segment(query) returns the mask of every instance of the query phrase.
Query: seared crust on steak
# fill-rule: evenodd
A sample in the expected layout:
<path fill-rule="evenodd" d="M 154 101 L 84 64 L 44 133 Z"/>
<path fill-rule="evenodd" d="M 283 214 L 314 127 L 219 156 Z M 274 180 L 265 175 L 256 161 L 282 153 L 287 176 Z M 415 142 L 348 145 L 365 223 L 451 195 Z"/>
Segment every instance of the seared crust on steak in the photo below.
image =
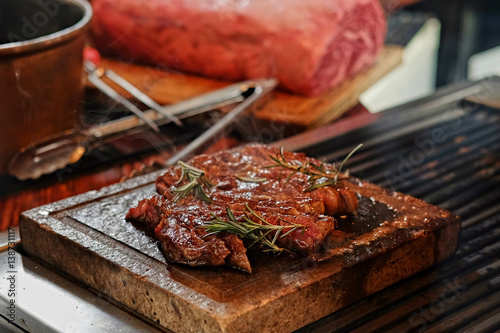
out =
<path fill-rule="evenodd" d="M 208 265 L 219 266 L 225 264 L 225 259 L 231 252 L 225 245 L 224 241 L 215 236 L 208 236 L 200 230 L 189 226 L 190 223 L 183 225 L 179 223 L 190 216 L 178 216 L 164 215 L 160 223 L 155 230 L 155 235 L 160 244 L 165 255 L 169 260 L 194 266 L 199 265 Z"/>
<path fill-rule="evenodd" d="M 126 220 L 134 223 L 138 227 L 143 230 L 150 235 L 154 235 L 154 231 L 160 222 L 164 213 L 161 207 L 165 207 L 165 198 L 158 195 L 154 195 L 150 198 L 141 200 L 136 207 L 130 208 L 126 216 Z"/>
<path fill-rule="evenodd" d="M 166 258 L 172 261 L 194 266 L 207 265 L 218 266 L 226 264 L 230 266 L 240 268 L 245 271 L 251 272 L 251 267 L 246 254 L 247 250 L 241 239 L 234 235 L 207 235 L 206 231 L 198 227 L 212 220 L 211 212 L 204 208 L 195 206 L 187 207 L 178 206 L 162 196 L 154 194 L 151 198 L 141 200 L 136 208 L 131 208 L 126 216 L 126 220 L 130 221 L 157 239 Z M 223 210 L 218 209 L 213 212 L 224 214 Z"/>
<path fill-rule="evenodd" d="M 261 216 L 269 223 L 276 225 L 287 225 L 290 223 L 299 224 L 307 227 L 304 229 L 299 229 L 295 230 L 285 237 L 279 237 L 277 240 L 277 245 L 290 250 L 297 251 L 308 254 L 313 254 L 321 250 L 326 244 L 326 238 L 330 233 L 334 231 L 336 224 L 336 220 L 332 217 L 313 214 L 291 215 L 274 215 L 267 213 L 262 213 Z"/>
<path fill-rule="evenodd" d="M 328 187 L 319 188 L 311 192 L 306 192 L 308 175 L 297 173 L 287 182 L 284 181 L 292 171 L 279 168 L 264 168 L 274 163 L 269 156 L 275 156 L 280 150 L 262 145 L 248 145 L 237 149 L 224 151 L 211 155 L 199 155 L 190 160 L 189 164 L 204 171 L 206 177 L 212 181 L 216 186 L 210 193 L 210 197 L 214 200 L 214 204 L 228 206 L 232 209 L 247 204 L 253 209 L 275 209 L 287 214 L 312 213 L 333 215 L 351 213 L 357 210 L 358 204 L 357 198 L 354 192 L 342 186 L 336 188 Z M 157 191 L 167 197 L 171 197 L 171 191 L 175 188 L 181 173 L 178 167 L 167 169 L 167 172 L 156 180 Z M 321 164 L 321 162 L 300 153 L 283 152 L 286 160 Z M 253 178 L 265 178 L 267 181 L 254 183 L 241 180 L 237 176 Z M 332 166 L 326 165 L 324 169 L 332 169 Z"/>
<path fill-rule="evenodd" d="M 226 264 L 232 267 L 239 268 L 245 271 L 250 272 L 252 271 L 251 266 L 246 254 L 247 250 L 242 240 L 233 234 L 221 234 L 220 237 L 224 242 L 227 249 L 231 252 L 226 259 Z"/>
<path fill-rule="evenodd" d="M 213 202 L 209 204 L 190 195 L 174 203 L 172 191 L 178 187 L 181 171 L 178 166 L 168 168 L 165 173 L 156 180 L 157 194 L 148 199 L 141 200 L 136 208 L 131 208 L 125 219 L 139 224 L 149 234 L 153 234 L 160 244 L 166 258 L 172 261 L 194 266 L 205 265 L 219 266 L 227 265 L 251 272 L 251 267 L 244 242 L 235 235 L 223 233 L 209 234 L 200 226 L 208 224 L 214 219 L 213 214 L 224 220 L 228 219 L 226 208 L 230 209 L 238 221 L 242 221 L 247 205 L 267 222 L 274 225 L 299 224 L 306 227 L 291 232 L 283 237 L 278 237 L 276 243 L 279 247 L 313 256 L 324 248 L 336 226 L 336 221 L 333 215 L 351 213 L 357 210 L 358 202 L 356 194 L 340 183 L 338 187 L 322 187 L 310 192 L 304 191 L 309 187 L 308 176 L 300 173 L 292 175 L 289 180 L 285 181 L 292 171 L 276 167 L 265 168 L 274 163 L 270 157 L 279 153 L 277 149 L 261 145 L 249 145 L 211 155 L 198 155 L 187 163 L 203 171 L 205 177 L 215 184 L 211 189 L 203 188 Z M 303 154 L 284 152 L 286 160 L 321 164 L 317 160 L 307 157 Z M 250 215 L 256 222 L 261 223 L 258 219 Z M 267 237 L 272 238 L 275 233 L 270 233 Z M 327 170 L 334 166 L 324 165 Z"/>

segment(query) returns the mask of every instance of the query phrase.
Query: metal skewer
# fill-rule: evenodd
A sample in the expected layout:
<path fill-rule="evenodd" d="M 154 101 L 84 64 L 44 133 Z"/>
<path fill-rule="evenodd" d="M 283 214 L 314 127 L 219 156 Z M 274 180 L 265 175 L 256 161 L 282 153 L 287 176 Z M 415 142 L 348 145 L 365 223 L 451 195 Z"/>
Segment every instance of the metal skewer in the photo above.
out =
<path fill-rule="evenodd" d="M 159 127 L 151 120 L 146 116 L 145 116 L 143 111 L 138 108 L 133 104 L 103 81 L 97 71 L 98 68 L 90 61 L 86 60 L 85 63 L 85 68 L 88 73 L 88 80 L 109 97 L 124 106 L 151 127 L 155 132 L 159 133 L 160 131 Z"/>
<path fill-rule="evenodd" d="M 187 158 L 193 154 L 209 140 L 219 133 L 230 124 L 234 122 L 246 109 L 260 98 L 275 88 L 277 84 L 276 79 L 262 79 L 248 84 L 247 91 L 248 97 L 236 106 L 218 122 L 203 133 L 197 138 L 176 154 L 167 161 L 165 165 L 173 165 L 179 161 Z"/>
<path fill-rule="evenodd" d="M 89 75 L 94 74 L 89 80 L 94 83 L 103 76 L 107 77 L 116 84 L 132 95 L 136 99 L 153 110 L 161 114 L 178 126 L 183 127 L 182 121 L 166 108 L 160 105 L 155 101 L 125 79 L 113 71 L 104 68 L 99 65 L 101 58 L 99 52 L 94 47 L 86 46 L 83 53 L 85 68 Z M 116 92 L 110 87 L 99 82 L 96 86 L 111 98 L 120 103 L 125 105 L 131 111 L 140 117 L 137 112 L 139 108 L 130 107 L 131 103 L 127 103 L 121 98 L 117 97 Z M 150 122 L 148 125 L 152 125 Z"/>
<path fill-rule="evenodd" d="M 133 85 L 129 82 L 111 70 L 104 70 L 103 74 L 109 78 L 128 92 L 134 97 L 141 102 L 152 109 L 160 113 L 169 119 L 178 126 L 184 126 L 180 119 L 168 111 L 147 95 Z"/>

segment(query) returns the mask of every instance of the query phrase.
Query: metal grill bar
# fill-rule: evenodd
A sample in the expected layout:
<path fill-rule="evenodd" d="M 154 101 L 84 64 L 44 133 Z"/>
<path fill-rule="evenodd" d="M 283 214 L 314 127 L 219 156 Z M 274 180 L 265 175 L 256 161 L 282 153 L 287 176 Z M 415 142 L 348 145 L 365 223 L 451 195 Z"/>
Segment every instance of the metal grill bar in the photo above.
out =
<path fill-rule="evenodd" d="M 416 171 L 416 175 L 412 179 L 408 179 L 408 183 L 404 183 L 400 186 L 398 186 L 398 191 L 412 191 L 412 195 L 422 196 L 435 190 L 434 188 L 439 181 L 444 178 L 449 178 L 447 175 L 455 174 L 466 171 L 471 172 L 465 169 L 474 164 L 482 155 L 482 153 L 477 151 L 480 147 L 473 147 L 470 149 L 476 152 L 465 155 L 458 153 L 449 156 L 449 159 L 454 161 L 436 168 L 420 173 Z M 489 147 L 487 148 L 496 151 L 494 152 L 500 151 L 500 144 L 490 148 L 488 144 L 482 147 Z M 422 180 L 434 180 L 431 182 L 426 182 L 422 183 Z M 414 183 L 416 180 L 419 184 L 416 188 Z M 469 176 L 471 173 L 462 175 L 463 176 Z M 437 161 L 435 161 L 431 164 L 436 165 Z M 382 184 L 389 185 L 384 181 Z M 420 176 L 419 179 L 415 177 Z"/>
<path fill-rule="evenodd" d="M 399 309 L 403 304 L 419 297 L 430 289 L 442 286 L 443 282 L 436 278 L 449 279 L 447 280 L 458 278 L 462 274 L 479 271 L 478 279 L 474 281 L 468 281 L 469 285 L 481 282 L 489 271 L 492 274 L 499 273 L 500 265 L 497 255 L 500 250 L 500 242 L 498 238 L 500 227 L 497 223 L 497 228 L 487 233 L 485 237 L 473 238 L 468 241 L 461 240 L 461 245 L 454 257 L 445 263 L 418 275 L 412 279 L 406 280 L 399 284 L 394 288 L 387 289 L 370 297 L 364 302 L 355 306 L 336 313 L 332 315 L 336 320 L 329 322 L 328 327 L 335 331 L 350 331 L 366 320 L 376 327 L 376 323 L 370 320 L 379 317 L 383 311 L 390 313 L 389 316 L 395 316 L 394 309 L 398 309 L 397 314 L 406 318 L 405 314 L 401 314 Z M 500 221 L 500 215 L 494 215 L 491 221 L 486 220 L 477 223 L 479 227 L 492 224 L 492 221 Z M 323 330 L 313 330 L 307 332 L 320 332 Z M 453 262 L 452 266 L 445 264 Z"/>
<path fill-rule="evenodd" d="M 458 333 L 465 332 L 463 333 L 488 332 L 498 332 L 500 329 L 500 309 L 498 308 L 493 311 L 481 317 L 474 321 L 463 329 L 457 331 Z"/>
<path fill-rule="evenodd" d="M 456 111 L 450 112 L 446 117 L 441 114 L 434 114 L 421 117 L 410 117 L 413 121 L 410 125 L 407 118 L 400 115 L 392 115 L 389 122 L 379 122 L 362 129 L 350 132 L 349 135 L 335 140 L 337 145 L 336 150 L 323 151 L 319 153 L 315 153 L 313 148 L 309 153 L 310 155 L 317 156 L 328 161 L 337 161 L 345 156 L 357 145 L 362 141 L 365 145 L 364 150 L 372 149 L 378 145 L 390 142 L 394 142 L 395 139 L 399 140 L 403 136 L 423 130 L 435 125 L 442 123 L 444 117 L 446 121 L 452 121 L 464 116 L 465 111 L 458 109 Z M 442 111 L 445 112 L 444 108 Z"/>
<path fill-rule="evenodd" d="M 364 148 L 351 159 L 348 166 L 352 174 L 387 187 L 391 187 L 452 211 L 462 217 L 462 230 L 457 251 L 452 257 L 440 264 L 366 298 L 360 302 L 306 327 L 299 332 L 410 332 L 426 330 L 430 332 L 492 332 L 500 329 L 500 227 L 500 111 L 482 106 L 470 110 L 458 102 L 446 106 L 457 114 L 456 105 L 462 105 L 465 115 L 436 122 L 439 112 L 448 112 L 437 107 L 433 113 L 427 110 L 423 119 L 417 119 L 413 113 L 406 124 L 398 117 L 398 128 L 390 128 L 391 119 L 381 120 L 384 124 L 376 124 L 328 140 L 328 145 L 323 142 L 310 149 L 304 149 L 307 153 L 316 152 L 318 157 L 333 161 L 340 161 L 357 142 L 365 142 Z M 396 175 L 402 162 L 400 157 L 408 158 L 415 149 L 419 149 L 416 140 L 432 139 L 432 132 L 440 129 L 446 132 L 447 139 L 433 147 L 433 151 L 425 156 L 402 180 L 391 184 L 387 177 L 388 171 Z M 454 121 L 461 119 L 460 127 Z"/>
<path fill-rule="evenodd" d="M 496 187 L 496 184 L 486 179 L 478 178 L 476 174 L 467 178 L 457 178 L 462 179 L 454 183 L 452 182 L 446 183 L 444 187 L 437 187 L 433 193 L 422 197 L 423 200 L 444 207 L 442 208 L 450 209 L 455 207 L 446 207 L 443 201 L 450 197 L 457 196 L 459 199 L 466 198 L 471 194 L 476 197 L 479 195 Z M 495 171 L 495 175 L 499 174 Z M 483 171 L 484 170 L 479 170 L 479 172 Z M 455 178 L 454 176 L 449 178 Z"/>
<path fill-rule="evenodd" d="M 475 319 L 479 317 L 481 313 L 487 313 L 496 308 L 500 306 L 500 292 L 496 292 L 479 301 L 464 309 L 458 312 L 456 316 L 452 316 L 445 318 L 440 323 L 428 329 L 428 333 L 434 332 L 438 333 L 445 332 L 457 332 L 460 328 L 464 327 L 469 323 L 471 319 Z"/>
<path fill-rule="evenodd" d="M 438 129 L 444 131 L 447 129 L 438 127 L 427 131 L 427 135 L 415 138 L 414 133 L 410 133 L 410 139 L 398 138 L 397 142 L 387 143 L 383 143 L 382 146 L 387 146 L 388 150 L 380 148 L 374 153 L 369 152 L 362 156 L 363 151 L 358 154 L 350 160 L 351 170 L 354 172 L 359 170 L 363 172 L 365 176 L 370 178 L 370 181 L 379 182 L 384 179 L 384 173 L 387 169 L 387 161 L 398 160 L 398 156 L 409 156 L 411 152 L 418 148 L 416 141 L 424 139 L 428 140 L 432 137 L 431 132 Z M 418 176 L 419 172 L 432 170 L 434 165 L 428 165 L 439 157 L 443 167 L 455 160 L 450 153 L 457 154 L 466 155 L 468 151 L 460 150 L 460 148 L 470 146 L 468 150 L 472 154 L 474 147 L 478 148 L 488 144 L 494 143 L 500 136 L 500 134 L 497 127 L 484 128 L 481 123 L 474 129 L 476 133 L 472 132 L 454 133 L 455 135 L 449 138 L 446 142 L 439 145 L 435 148 L 443 156 L 437 155 L 436 151 L 426 156 L 415 168 L 413 176 Z M 461 145 L 454 144 L 453 139 L 464 135 L 465 137 Z M 376 166 L 376 168 L 367 168 L 370 164 Z M 357 164 L 362 158 L 364 163 L 360 165 Z M 379 163 L 373 163 L 374 160 Z"/>
<path fill-rule="evenodd" d="M 452 294 L 454 290 L 462 294 L 465 290 L 470 290 L 488 278 L 493 279 L 500 275 L 500 262 L 490 260 L 486 266 L 479 264 L 480 268 L 463 275 L 453 275 L 457 272 L 446 272 L 445 283 L 436 283 L 434 274 L 420 277 L 420 284 L 404 283 L 392 293 L 377 293 L 362 304 L 338 313 L 335 319 L 328 322 L 328 324 L 310 332 L 341 331 L 353 331 L 357 330 L 361 332 L 384 331 L 388 330 L 393 324 L 406 325 L 412 315 L 418 316 L 420 309 L 428 309 L 432 302 L 441 298 L 441 294 L 449 288 Z M 479 293 L 478 297 L 482 297 L 490 292 L 483 287 L 480 291 L 472 290 Z M 449 314 L 452 309 L 441 312 L 442 316 Z M 465 304 L 458 304 L 454 306 L 464 306 Z M 484 267 L 491 270 L 485 272 Z M 406 331 L 399 328 L 399 332 Z M 478 257 L 475 262 L 480 262 Z M 415 321 L 413 327 L 417 326 Z"/>
<path fill-rule="evenodd" d="M 398 138 L 398 140 L 394 140 L 382 142 L 368 151 L 365 150 L 350 161 L 356 166 L 352 169 L 366 170 L 370 173 L 374 173 L 371 169 L 367 168 L 372 164 L 374 160 L 384 162 L 389 159 L 393 158 L 397 158 L 398 155 L 403 154 L 408 155 L 415 147 L 415 140 L 427 139 L 432 136 L 432 130 L 437 129 L 433 127 L 433 129 L 425 131 L 425 133 L 420 135 L 420 137 L 415 137 L 415 132 L 411 132 Z M 472 123 L 468 123 L 463 126 L 457 134 L 462 135 L 470 133 L 476 133 L 476 136 L 481 137 L 492 133 L 477 132 L 481 125 Z M 438 128 L 444 131 L 449 131 L 452 125 L 448 125 L 447 127 L 439 126 Z M 358 165 L 357 160 L 362 160 L 364 164 Z M 329 155 L 327 155 L 322 157 L 328 159 Z M 494 133 L 496 131 L 492 130 L 490 131 Z"/>
<path fill-rule="evenodd" d="M 487 296 L 492 291 L 483 285 L 484 280 L 490 278 L 492 281 L 500 276 L 500 260 L 494 257 L 500 249 L 500 243 L 495 244 L 484 247 L 484 254 L 478 255 L 474 252 L 457 260 L 453 258 L 457 265 L 453 267 L 442 265 L 436 270 L 432 270 L 409 280 L 404 281 L 391 291 L 383 291 L 371 296 L 364 302 L 353 307 L 336 313 L 334 320 L 330 320 L 328 324 L 306 332 L 349 331 L 357 329 L 361 332 L 386 331 L 390 325 L 398 321 L 406 325 L 407 321 L 413 328 L 420 325 L 413 325 L 409 320 L 412 315 L 418 316 L 420 309 L 429 309 L 432 302 L 441 299 L 441 294 L 448 284 L 468 287 L 464 290 L 460 290 L 460 294 L 466 290 L 470 290 L 480 284 L 482 289 L 475 289 L 471 292 L 478 293 L 477 300 Z M 465 302 L 470 298 L 471 294 L 464 294 Z M 436 276 L 442 277 L 444 281 L 436 281 Z M 461 303 L 454 306 L 466 306 Z M 450 315 L 451 307 L 446 313 Z M 406 331 L 400 328 L 399 332 Z"/>
<path fill-rule="evenodd" d="M 426 328 L 431 325 L 425 319 L 430 318 L 434 321 L 443 321 L 452 314 L 456 314 L 461 313 L 463 309 L 474 305 L 484 299 L 488 297 L 491 293 L 490 289 L 488 285 L 493 279 L 500 277 L 500 273 L 491 277 L 470 287 L 467 285 L 478 281 L 470 281 L 479 273 L 474 272 L 458 280 L 456 283 L 466 289 L 460 293 L 459 287 L 448 294 L 442 294 L 446 291 L 440 288 L 432 295 L 427 295 L 430 303 L 421 303 L 419 308 L 415 308 L 419 304 L 413 304 L 412 315 L 417 311 L 422 314 L 419 322 L 408 320 L 403 321 L 385 332 L 401 332 L 413 330 L 416 328 Z M 443 299 L 442 303 L 433 306 L 432 302 L 437 299 Z M 469 320 L 479 315 L 476 312 Z M 489 309 L 494 308 L 494 304 L 491 304 Z M 364 331 L 367 332 L 373 332 L 374 330 Z M 419 301 L 423 298 L 419 296 Z M 441 308 L 445 311 L 440 312 Z M 450 301 L 447 304 L 446 300 Z M 422 311 L 422 306 L 424 310 Z M 380 330 L 375 330 L 379 332 Z"/>
<path fill-rule="evenodd" d="M 499 214 L 500 210 L 500 205 L 495 205 L 497 206 L 490 207 L 467 219 L 462 220 L 462 237 L 465 233 L 464 229 L 476 231 L 477 225 L 475 224 L 479 221 L 489 221 L 493 214 Z M 497 220 L 492 221 L 490 226 L 495 225 L 500 222 L 500 218 Z M 474 202 L 471 204 L 475 204 Z M 462 214 L 459 216 L 463 216 Z M 483 230 L 479 230 L 480 232 Z"/>
<path fill-rule="evenodd" d="M 483 148 L 494 149 L 498 149 L 498 142 L 500 139 L 500 135 L 497 128 L 483 130 L 479 133 L 469 136 L 463 143 L 461 147 L 454 145 L 450 148 L 441 150 L 443 156 L 438 160 L 434 154 L 430 156 L 414 169 L 412 175 L 407 179 L 409 180 L 421 177 L 426 178 L 435 177 L 440 175 L 457 169 L 464 163 L 469 163 L 478 159 L 482 154 L 478 149 Z M 383 163 L 378 166 L 378 172 L 370 176 L 370 181 L 380 183 L 381 185 L 386 184 L 384 172 L 388 169 L 384 169 Z M 399 156 L 410 156 L 410 150 L 405 152 L 399 152 Z M 407 189 L 409 185 L 402 184 L 402 189 Z M 394 156 L 391 158 L 398 159 L 398 155 Z M 374 173 L 374 170 L 368 170 L 369 173 Z M 393 168 L 392 172 L 397 172 Z M 354 167 L 351 171 L 355 172 Z M 481 138 L 485 141 L 480 141 Z"/>
<path fill-rule="evenodd" d="M 476 214 L 488 207 L 500 201 L 500 195 L 499 182 L 486 182 L 482 184 L 479 184 L 472 189 L 459 193 L 451 199 L 444 202 L 438 202 L 439 206 L 455 212 L 458 216 L 466 217 L 472 214 Z M 467 209 L 463 206 L 467 204 Z"/>

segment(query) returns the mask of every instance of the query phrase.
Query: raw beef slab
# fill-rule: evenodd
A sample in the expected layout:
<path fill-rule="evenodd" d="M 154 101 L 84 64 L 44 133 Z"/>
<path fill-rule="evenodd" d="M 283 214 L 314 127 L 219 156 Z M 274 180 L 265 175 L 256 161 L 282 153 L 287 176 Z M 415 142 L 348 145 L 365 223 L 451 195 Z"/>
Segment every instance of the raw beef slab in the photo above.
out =
<path fill-rule="evenodd" d="M 276 77 L 283 87 L 293 92 L 306 95 L 317 95 L 333 87 L 373 63 L 383 46 L 386 29 L 385 15 L 378 0 L 315 0 L 311 1 L 297 0 L 154 0 L 148 1 L 126 0 L 93 0 L 94 16 L 92 32 L 94 43 L 104 53 L 118 55 L 128 60 L 164 65 L 170 68 L 225 80 L 239 80 L 262 77 Z"/>

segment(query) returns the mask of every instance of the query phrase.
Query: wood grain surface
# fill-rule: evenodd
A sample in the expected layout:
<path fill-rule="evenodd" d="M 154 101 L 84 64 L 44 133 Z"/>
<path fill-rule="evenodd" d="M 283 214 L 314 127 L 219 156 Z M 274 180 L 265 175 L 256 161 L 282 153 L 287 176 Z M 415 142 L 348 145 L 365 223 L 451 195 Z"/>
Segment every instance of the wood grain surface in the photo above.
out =
<path fill-rule="evenodd" d="M 322 126 L 338 118 L 344 113 L 358 103 L 360 95 L 367 89 L 401 63 L 402 57 L 402 47 L 393 45 L 386 45 L 376 62 L 370 67 L 362 71 L 355 76 L 346 80 L 340 85 L 318 96 L 308 97 L 292 94 L 278 90 L 271 101 L 253 113 L 257 119 L 269 122 L 277 122 L 303 128 L 310 128 Z M 230 83 L 196 76 L 188 75 L 156 68 L 112 60 L 104 58 L 101 62 L 101 67 L 112 70 L 146 93 L 160 104 L 170 104 L 226 86 Z M 125 96 L 130 97 L 130 95 L 107 79 L 110 85 Z"/>

